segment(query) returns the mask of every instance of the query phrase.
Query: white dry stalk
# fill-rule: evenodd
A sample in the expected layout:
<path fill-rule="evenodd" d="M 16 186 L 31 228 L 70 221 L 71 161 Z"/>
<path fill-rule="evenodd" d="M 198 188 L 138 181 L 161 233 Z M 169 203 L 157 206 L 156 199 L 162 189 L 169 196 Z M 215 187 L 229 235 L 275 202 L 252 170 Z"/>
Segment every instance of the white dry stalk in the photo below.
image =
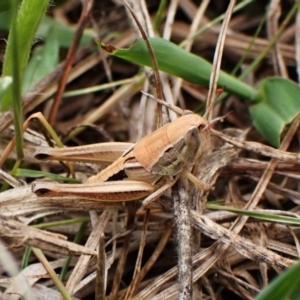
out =
<path fill-rule="evenodd" d="M 192 211 L 191 214 L 193 218 L 193 222 L 195 226 L 201 230 L 204 234 L 216 240 L 221 241 L 226 244 L 232 247 L 242 255 L 245 257 L 255 261 L 262 261 L 267 263 L 272 266 L 277 266 L 281 268 L 285 268 L 290 266 L 296 262 L 295 260 L 288 259 L 281 256 L 259 245 L 255 244 L 248 239 L 235 234 L 229 230 L 219 225 L 211 220 L 207 217 L 196 212 L 197 211 Z"/>
<path fill-rule="evenodd" d="M 91 282 L 95 280 L 96 276 L 96 271 L 87 276 L 79 282 L 74 291 L 74 295 L 75 294 L 80 291 L 85 289 L 87 285 L 91 284 Z M 113 262 L 117 260 L 120 256 L 120 252 L 118 249 L 116 255 L 115 255 L 111 252 L 107 253 L 106 266 L 105 265 L 106 271 L 111 267 L 112 263 Z M 147 237 L 147 243 L 154 243 L 160 238 L 161 234 L 157 232 L 158 233 L 154 233 Z M 137 240 L 130 244 L 130 247 L 129 252 L 131 252 L 138 249 L 140 244 L 141 243 Z"/>
<path fill-rule="evenodd" d="M 225 16 L 218 39 L 214 55 L 212 70 L 210 78 L 209 89 L 207 100 L 205 117 L 206 116 L 208 121 L 212 120 L 213 114 L 213 108 L 214 102 L 216 98 L 217 92 L 217 85 L 219 77 L 223 51 L 226 37 L 226 32 L 229 26 L 229 22 L 234 9 L 235 0 L 231 0 L 226 12 Z"/>
<path fill-rule="evenodd" d="M 6 238 L 7 241 L 13 243 L 9 246 L 14 247 L 19 247 L 25 245 L 35 247 L 55 253 L 60 253 L 64 255 L 69 255 L 71 254 L 78 255 L 82 254 L 97 255 L 97 252 L 76 244 L 67 241 L 65 236 L 34 228 L 26 225 L 20 222 L 16 221 L 11 218 L 7 218 L 2 215 L 0 217 L 0 227 L 1 237 Z"/>
<path fill-rule="evenodd" d="M 5 294 L 10 295 L 10 300 L 16 299 L 20 299 L 20 296 L 22 296 L 26 299 L 38 299 L 36 293 L 30 288 L 41 278 L 49 276 L 42 263 L 36 263 L 28 266 L 20 272 L 14 277 L 12 275 L 12 281 L 7 289 L 6 288 Z M 49 262 L 49 263 L 53 269 L 62 268 L 65 262 L 64 258 L 56 260 Z M 30 297 L 26 298 L 26 294 L 31 292 L 32 294 Z M 36 298 L 33 297 L 35 294 Z"/>
<path fill-rule="evenodd" d="M 178 276 L 179 290 L 178 299 L 183 300 L 187 300 L 192 299 L 193 292 L 192 281 L 192 233 L 191 229 L 190 206 L 190 197 L 188 191 L 188 182 L 184 178 L 180 178 L 177 182 L 175 189 L 172 194 L 174 203 L 174 222 L 176 225 L 176 234 L 178 257 Z"/>
<path fill-rule="evenodd" d="M 248 141 L 244 141 L 238 140 L 220 132 L 215 130 L 211 129 L 211 132 L 215 135 L 219 137 L 223 140 L 234 145 L 239 148 L 243 149 L 263 155 L 268 157 L 275 158 L 282 161 L 295 163 L 295 162 L 299 163 L 300 161 L 300 154 L 296 153 L 287 152 L 282 150 L 273 148 L 259 143 L 257 142 Z"/>
<path fill-rule="evenodd" d="M 102 213 L 94 227 L 85 245 L 89 249 L 94 250 L 97 246 L 99 241 L 99 237 L 104 233 L 104 230 L 107 224 L 115 212 L 115 210 L 111 209 L 107 209 Z M 69 294 L 73 295 L 77 286 L 80 281 L 84 276 L 88 267 L 89 267 L 89 262 L 92 256 L 88 255 L 82 255 L 79 259 L 70 276 L 66 285 L 67 291 L 68 289 Z"/>
<path fill-rule="evenodd" d="M 176 12 L 178 7 L 178 0 L 172 0 L 170 3 L 168 10 L 166 19 L 163 34 L 163 38 L 169 41 L 172 33 L 172 29 Z"/>
<path fill-rule="evenodd" d="M 0 170 L 0 177 L 3 181 L 7 182 L 10 186 L 15 187 L 19 187 L 24 185 L 24 182 L 21 181 L 17 179 L 9 174 L 5 172 L 1 169 Z"/>
<path fill-rule="evenodd" d="M 267 12 L 267 26 L 268 40 L 270 40 L 275 36 L 278 31 L 278 26 L 279 20 L 281 16 L 281 6 L 280 4 L 281 0 L 271 0 Z M 289 78 L 288 73 L 283 56 L 280 50 L 280 43 L 276 43 L 271 51 L 272 59 L 272 64 L 274 67 L 274 75 L 276 76 L 280 76 L 284 78 Z"/>
<path fill-rule="evenodd" d="M 185 41 L 186 41 L 184 48 L 185 50 L 190 51 L 192 47 L 194 40 L 194 36 L 199 27 L 201 21 L 203 17 L 205 11 L 210 1 L 211 0 L 203 0 L 201 4 L 197 10 L 195 17 L 193 19 L 188 36 Z M 179 93 L 183 80 L 180 78 L 175 78 L 174 80 L 173 95 L 174 100 L 177 101 L 178 97 L 179 97 Z"/>

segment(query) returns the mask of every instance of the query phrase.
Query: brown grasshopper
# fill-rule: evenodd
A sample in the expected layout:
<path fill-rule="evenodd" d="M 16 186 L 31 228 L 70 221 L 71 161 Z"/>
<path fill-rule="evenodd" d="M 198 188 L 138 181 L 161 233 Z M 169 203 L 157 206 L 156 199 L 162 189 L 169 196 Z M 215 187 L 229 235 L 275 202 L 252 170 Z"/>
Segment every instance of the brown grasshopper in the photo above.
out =
<path fill-rule="evenodd" d="M 201 156 L 209 148 L 210 135 L 207 121 L 199 115 L 186 111 L 183 116 L 144 137 L 131 147 L 120 157 L 98 174 L 89 178 L 85 184 L 69 184 L 33 183 L 33 192 L 40 196 L 61 195 L 72 195 L 91 200 L 104 201 L 130 201 L 149 196 L 143 204 L 146 204 L 158 198 L 161 194 L 175 183 L 179 175 L 186 175 L 188 179 L 201 189 L 208 190 L 210 186 L 202 182 L 190 173 L 190 169 Z M 40 159 L 64 157 L 67 156 L 62 153 L 69 150 L 53 150 L 49 149 L 46 154 L 44 150 L 36 152 L 35 156 Z M 114 143 L 105 144 L 101 145 L 106 149 Z M 127 144 L 120 144 L 121 150 Z"/>

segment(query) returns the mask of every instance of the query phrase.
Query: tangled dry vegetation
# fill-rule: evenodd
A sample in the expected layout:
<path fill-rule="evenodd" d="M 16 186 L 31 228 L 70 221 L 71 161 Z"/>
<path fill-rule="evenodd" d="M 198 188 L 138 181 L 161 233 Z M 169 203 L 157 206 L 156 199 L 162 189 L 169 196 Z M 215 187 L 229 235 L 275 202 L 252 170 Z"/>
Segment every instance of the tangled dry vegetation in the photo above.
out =
<path fill-rule="evenodd" d="M 193 284 L 187 287 L 193 290 L 194 299 L 251 299 L 283 269 L 293 264 L 298 259 L 297 242 L 299 228 L 259 219 L 260 213 L 270 217 L 274 215 L 297 217 L 299 200 L 298 183 L 299 159 L 295 156 L 285 162 L 259 154 L 263 150 L 272 152 L 258 132 L 252 127 L 248 109 L 249 102 L 231 95 L 213 108 L 213 117 L 226 116 L 224 122 L 216 122 L 213 126 L 210 151 L 197 163 L 194 172 L 201 180 L 215 186 L 210 191 L 204 192 L 181 181 L 151 205 L 151 210 L 143 209 L 141 201 L 109 202 L 86 200 L 74 195 L 41 197 L 32 192 L 32 180 L 19 174 L 16 181 L 3 171 L 2 182 L 7 181 L 14 187 L 0 193 L 1 272 L 1 299 L 19 299 L 21 294 L 28 299 L 60 299 L 62 292 L 66 299 L 93 299 L 122 299 L 176 299 L 185 288 L 184 282 L 189 283 L 189 272 L 181 269 L 186 267 L 193 271 Z M 84 145 L 105 142 L 134 142 L 155 129 L 157 112 L 155 100 L 146 100 L 140 93 L 141 89 L 155 95 L 155 83 L 150 69 L 141 72 L 138 66 L 96 51 L 92 40 L 86 46 L 60 50 L 60 64 L 23 97 L 26 117 L 38 110 L 51 119 L 53 126 L 66 146 Z M 187 49 L 211 61 L 221 28 L 220 23 L 209 23 L 227 10 L 227 1 L 205 1 L 182 0 L 169 2 L 164 10 L 157 34 L 178 44 L 199 29 L 208 25 L 207 30 L 186 45 Z M 256 30 L 265 14 L 265 5 L 260 1 L 253 1 L 250 5 L 232 16 L 227 32 L 221 68 L 229 72 L 246 53 L 241 70 L 253 61 L 266 47 L 278 28 L 279 22 L 290 9 L 288 2 L 272 1 L 273 7 L 267 15 L 266 23 L 268 27 L 262 30 L 257 38 L 253 39 Z M 119 47 L 129 46 L 141 34 L 121 1 L 95 1 L 91 14 L 81 18 L 81 0 L 70 0 L 48 8 L 51 17 L 72 27 L 80 28 L 84 23 L 101 40 Z M 246 79 L 253 87 L 265 76 L 275 75 L 295 79 L 297 45 L 293 44 L 297 23 L 290 23 L 285 29 L 276 45 Z M 67 166 L 56 161 L 39 162 L 35 157 L 36 149 L 48 149 L 48 144 L 38 126 L 32 123 L 24 135 L 24 157 L 21 168 L 41 171 L 68 176 Z M 207 97 L 208 89 L 162 74 L 163 91 L 167 98 L 180 107 L 192 110 L 202 108 Z M 148 35 L 154 35 L 151 25 L 161 1 L 127 1 Z M 67 91 L 94 86 L 123 79 L 123 85 L 62 99 L 57 112 L 52 108 L 58 84 Z M 297 152 L 299 148 L 297 137 L 299 118 L 283 133 L 282 151 Z M 83 181 L 109 164 L 72 163 L 77 178 Z M 1 154 L 13 135 L 10 114 L 1 119 Z M 241 148 L 228 143 L 213 130 L 226 133 L 240 141 Z M 73 50 L 77 51 L 66 80 L 61 78 L 68 65 L 68 54 Z M 180 240 L 188 223 L 189 219 L 193 228 L 187 241 Z M 16 157 L 12 150 L 3 170 L 10 170 Z M 182 198 L 190 200 L 188 212 L 180 207 Z M 54 283 L 55 274 L 50 269 L 59 274 L 64 269 L 64 278 Z M 245 210 L 254 211 L 254 219 L 245 215 Z M 227 209 L 240 209 L 243 216 Z M 247 144 L 242 141 L 254 141 L 258 144 Z M 178 275 L 178 257 L 181 261 Z M 192 264 L 187 250 L 192 254 Z M 174 65 L 185 62 L 174 61 Z M 186 213 L 186 218 L 179 213 Z"/>

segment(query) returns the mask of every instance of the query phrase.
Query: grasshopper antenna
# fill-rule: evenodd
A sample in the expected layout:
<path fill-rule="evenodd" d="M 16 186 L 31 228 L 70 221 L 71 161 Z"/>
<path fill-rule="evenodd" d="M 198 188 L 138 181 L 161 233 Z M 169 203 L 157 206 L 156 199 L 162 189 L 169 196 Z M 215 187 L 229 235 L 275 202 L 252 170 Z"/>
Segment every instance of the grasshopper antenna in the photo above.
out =
<path fill-rule="evenodd" d="M 214 101 L 212 101 L 206 110 L 205 114 L 202 116 L 206 119 L 208 119 L 208 116 L 210 112 L 213 108 L 214 104 L 216 103 L 217 99 L 220 95 L 220 94 L 224 92 L 225 88 L 225 87 L 221 88 L 217 88 L 216 91 L 215 97 Z"/>
<path fill-rule="evenodd" d="M 171 110 L 180 115 L 184 115 L 188 113 L 193 113 L 193 112 L 188 110 L 184 110 L 176 106 L 170 104 L 165 101 L 161 100 L 150 94 L 144 91 L 141 91 L 141 93 L 150 98 L 154 100 L 158 103 L 166 107 Z"/>

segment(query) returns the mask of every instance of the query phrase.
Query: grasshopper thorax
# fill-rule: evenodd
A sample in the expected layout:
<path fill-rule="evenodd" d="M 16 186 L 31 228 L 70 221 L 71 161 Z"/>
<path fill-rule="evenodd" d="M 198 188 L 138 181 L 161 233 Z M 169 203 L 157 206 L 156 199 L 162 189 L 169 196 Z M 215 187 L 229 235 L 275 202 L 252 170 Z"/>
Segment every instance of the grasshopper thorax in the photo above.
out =
<path fill-rule="evenodd" d="M 209 146 L 209 131 L 207 127 L 208 122 L 202 117 L 196 114 L 189 114 L 180 117 L 174 121 L 160 128 L 149 135 L 141 139 L 135 146 L 133 150 L 135 157 L 142 167 L 152 174 L 157 174 L 163 176 L 174 176 L 180 172 L 185 165 L 193 165 L 202 154 Z"/>

